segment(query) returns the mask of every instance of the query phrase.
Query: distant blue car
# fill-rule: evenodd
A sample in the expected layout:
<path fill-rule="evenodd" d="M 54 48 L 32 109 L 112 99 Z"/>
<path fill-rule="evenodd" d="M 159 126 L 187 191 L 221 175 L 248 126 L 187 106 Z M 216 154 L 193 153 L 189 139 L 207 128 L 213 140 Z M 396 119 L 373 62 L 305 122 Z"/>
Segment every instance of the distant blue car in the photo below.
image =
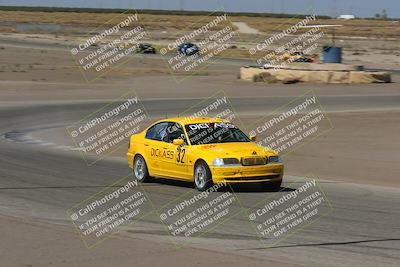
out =
<path fill-rule="evenodd" d="M 189 56 L 193 55 L 199 52 L 199 47 L 196 45 L 192 43 L 183 43 L 179 45 L 177 49 L 178 54 L 181 54 Z"/>

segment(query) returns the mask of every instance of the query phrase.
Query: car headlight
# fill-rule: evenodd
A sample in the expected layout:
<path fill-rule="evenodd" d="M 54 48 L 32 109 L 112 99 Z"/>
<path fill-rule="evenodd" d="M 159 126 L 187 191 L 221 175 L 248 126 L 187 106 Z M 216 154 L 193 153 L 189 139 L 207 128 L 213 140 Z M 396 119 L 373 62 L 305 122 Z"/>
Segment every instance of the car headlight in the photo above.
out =
<path fill-rule="evenodd" d="M 212 165 L 218 167 L 222 166 L 235 165 L 239 165 L 240 163 L 240 161 L 236 158 L 217 158 L 213 160 Z"/>
<path fill-rule="evenodd" d="M 283 161 L 281 157 L 279 156 L 271 156 L 270 158 L 269 156 L 268 163 L 282 163 Z"/>
<path fill-rule="evenodd" d="M 223 166 L 224 164 L 224 160 L 220 158 L 217 158 L 213 160 L 212 165 L 217 167 L 219 166 Z"/>

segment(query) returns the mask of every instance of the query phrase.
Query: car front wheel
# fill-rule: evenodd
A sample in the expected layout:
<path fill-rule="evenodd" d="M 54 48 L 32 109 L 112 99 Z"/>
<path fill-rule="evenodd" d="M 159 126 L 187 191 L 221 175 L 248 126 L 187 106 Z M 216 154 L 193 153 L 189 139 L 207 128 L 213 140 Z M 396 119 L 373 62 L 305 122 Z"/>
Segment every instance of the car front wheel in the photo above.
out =
<path fill-rule="evenodd" d="M 136 179 L 137 180 L 140 182 L 148 182 L 150 179 L 149 173 L 148 172 L 147 165 L 144 159 L 141 155 L 137 155 L 134 160 L 133 172 Z"/>
<path fill-rule="evenodd" d="M 194 181 L 196 189 L 200 191 L 204 191 L 209 188 L 212 184 L 212 177 L 211 172 L 209 168 L 205 162 L 200 161 L 195 165 L 194 174 Z"/>

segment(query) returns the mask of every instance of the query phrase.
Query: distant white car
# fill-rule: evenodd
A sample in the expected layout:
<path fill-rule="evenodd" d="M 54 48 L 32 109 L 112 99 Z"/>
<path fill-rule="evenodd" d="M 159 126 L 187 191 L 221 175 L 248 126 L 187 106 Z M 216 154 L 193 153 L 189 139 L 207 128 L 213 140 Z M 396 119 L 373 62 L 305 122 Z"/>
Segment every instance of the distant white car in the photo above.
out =
<path fill-rule="evenodd" d="M 337 18 L 339 19 L 343 19 L 348 20 L 355 19 L 356 18 L 355 15 L 341 15 Z"/>

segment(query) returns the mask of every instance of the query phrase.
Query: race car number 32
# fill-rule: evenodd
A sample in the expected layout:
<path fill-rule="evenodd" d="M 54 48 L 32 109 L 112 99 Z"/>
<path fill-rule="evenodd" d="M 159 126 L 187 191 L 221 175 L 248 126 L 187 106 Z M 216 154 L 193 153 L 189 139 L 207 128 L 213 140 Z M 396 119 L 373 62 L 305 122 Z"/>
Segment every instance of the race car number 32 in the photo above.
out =
<path fill-rule="evenodd" d="M 185 153 L 185 149 L 178 149 L 177 158 L 177 163 L 181 163 L 181 164 L 185 163 L 184 160 Z"/>

